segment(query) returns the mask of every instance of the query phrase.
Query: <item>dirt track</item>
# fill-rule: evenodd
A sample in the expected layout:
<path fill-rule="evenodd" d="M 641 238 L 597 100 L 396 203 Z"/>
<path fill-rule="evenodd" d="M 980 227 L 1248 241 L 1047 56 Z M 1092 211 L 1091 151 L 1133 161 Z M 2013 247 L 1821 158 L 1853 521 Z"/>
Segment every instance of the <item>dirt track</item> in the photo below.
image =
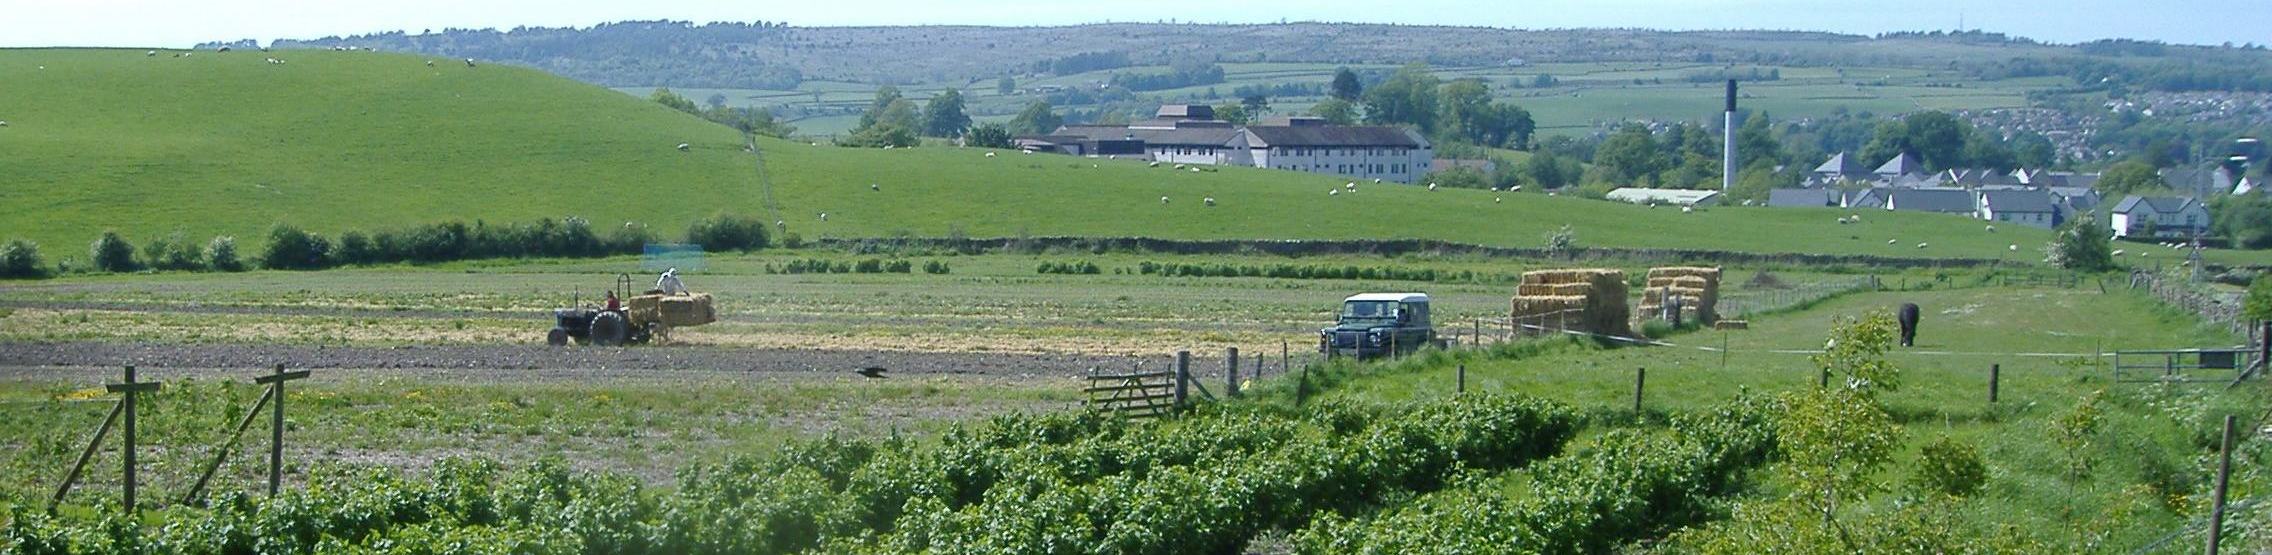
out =
<path fill-rule="evenodd" d="M 0 368 L 112 367 L 131 364 L 151 368 L 264 368 L 279 364 L 292 368 L 560 370 L 585 370 L 636 374 L 654 371 L 701 371 L 836 376 L 862 367 L 883 367 L 891 375 L 976 375 L 989 377 L 1050 379 L 1080 376 L 1086 369 L 1126 370 L 1141 362 L 1150 367 L 1163 367 L 1171 361 L 1162 356 L 1149 359 L 1106 356 L 822 350 L 744 349 L 707 347 L 559 348 L 540 346 L 446 346 L 346 347 L 216 344 L 212 345 L 72 342 L 64 343 L 0 343 Z"/>

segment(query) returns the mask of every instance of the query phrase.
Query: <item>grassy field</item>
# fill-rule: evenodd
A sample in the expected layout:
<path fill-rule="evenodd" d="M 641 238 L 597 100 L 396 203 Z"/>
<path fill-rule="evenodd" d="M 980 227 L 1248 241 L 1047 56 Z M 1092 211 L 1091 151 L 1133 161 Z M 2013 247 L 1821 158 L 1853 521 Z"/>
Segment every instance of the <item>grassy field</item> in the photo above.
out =
<path fill-rule="evenodd" d="M 857 150 L 760 139 L 778 213 L 766 205 L 753 160 L 733 131 L 618 94 L 512 67 L 425 66 L 419 57 L 359 52 L 289 52 L 285 64 L 268 64 L 255 52 L 211 53 L 181 58 L 119 50 L 11 50 L 0 52 L 0 78 L 15 84 L 0 93 L 11 126 L 0 131 L 12 157 L 0 170 L 0 201 L 15 209 L 0 216 L 0 235 L 38 240 L 50 260 L 85 258 L 84 246 L 103 229 L 118 229 L 137 243 L 179 230 L 194 240 L 233 234 L 256 249 L 269 226 L 286 220 L 327 234 L 447 220 L 518 222 L 575 214 L 606 227 L 636 220 L 669 239 L 693 219 L 724 211 L 775 217 L 804 238 L 913 236 L 1141 236 L 1188 239 L 1344 239 L 1425 238 L 1504 246 L 1542 246 L 1548 232 L 1569 224 L 1581 245 L 1927 257 L 2034 258 L 2047 233 L 2013 227 L 1993 234 L 1964 217 L 1874 213 L 1861 225 L 1840 226 L 1834 210 L 1709 209 L 1693 213 L 1547 196 L 1375 186 L 1337 197 L 1325 194 L 1345 179 L 1247 168 L 1200 172 L 1145 167 L 1139 162 L 982 152 L 974 149 Z M 171 95 L 128 98 L 148 82 L 169 83 Z M 2257 254 L 2215 253 L 2213 262 L 2262 260 Z"/>
<path fill-rule="evenodd" d="M 1525 393 L 1572 403 L 1602 422 L 1644 423 L 1709 407 L 1741 394 L 1788 392 L 1816 386 L 1817 369 L 1804 352 L 1819 349 L 1833 318 L 1889 308 L 1900 302 L 1918 302 L 1925 310 L 1917 347 L 1895 350 L 1888 359 L 1902 369 L 1901 388 L 1882 397 L 1887 409 L 1904 428 L 1902 451 L 1876 479 L 1887 488 L 1859 506 L 1880 511 L 1904 502 L 1919 446 L 1946 436 L 1979 447 L 1989 467 L 1985 492 L 1952 506 L 1959 521 L 1982 530 L 2014 524 L 2057 549 L 2130 551 L 2148 545 L 2203 514 L 2204 491 L 2213 472 L 2217 418 L 2230 413 L 2252 422 L 2266 400 L 2258 388 L 2225 389 L 2222 384 L 2158 385 L 2113 382 L 2100 354 L 2117 350 L 2228 347 L 2244 341 L 2134 293 L 2080 289 L 1991 287 L 1926 291 L 1866 293 L 1841 297 L 1799 312 L 1753 319 L 1749 331 L 1698 331 L 1670 339 L 1678 346 L 1605 349 L 1591 342 L 1559 340 L 1537 346 L 1519 358 L 1415 360 L 1401 366 L 1333 370 L 1320 375 L 1324 399 L 1434 399 L 1454 394 L 1456 365 L 1465 364 L 1470 390 Z M 2081 479 L 2070 475 L 2062 448 L 2045 432 L 2094 391 L 2105 391 L 2106 424 L 2089 448 L 2093 471 Z M 2272 461 L 2265 446 L 2256 443 L 2235 460 L 2235 474 L 2259 475 Z M 1522 497 L 1531 487 L 1518 472 L 1496 480 L 1506 496 Z M 1632 412 L 1636 368 L 1647 368 L 1642 415 Z M 1790 486 L 1770 480 L 1742 499 L 1762 502 Z M 2001 364 L 2000 400 L 1987 402 L 1989 366 Z M 1268 391 L 1268 402 L 1289 403 L 1290 383 L 1279 382 Z M 2199 543 L 2198 532 L 2153 552 L 2177 552 Z M 2236 496 L 2256 495 L 2266 483 L 2236 481 Z M 1706 351 L 1726 345 L 1732 353 Z"/>

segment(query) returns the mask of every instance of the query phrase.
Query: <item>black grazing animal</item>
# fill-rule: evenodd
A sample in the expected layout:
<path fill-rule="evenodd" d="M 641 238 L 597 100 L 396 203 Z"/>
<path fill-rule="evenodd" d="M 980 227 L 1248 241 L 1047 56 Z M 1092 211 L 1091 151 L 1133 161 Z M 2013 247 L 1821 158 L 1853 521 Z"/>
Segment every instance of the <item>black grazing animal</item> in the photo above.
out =
<path fill-rule="evenodd" d="M 1913 303 L 1904 303 L 1899 307 L 1898 316 L 1900 328 L 1900 344 L 1904 347 L 1913 347 L 1920 316 L 1919 306 Z"/>

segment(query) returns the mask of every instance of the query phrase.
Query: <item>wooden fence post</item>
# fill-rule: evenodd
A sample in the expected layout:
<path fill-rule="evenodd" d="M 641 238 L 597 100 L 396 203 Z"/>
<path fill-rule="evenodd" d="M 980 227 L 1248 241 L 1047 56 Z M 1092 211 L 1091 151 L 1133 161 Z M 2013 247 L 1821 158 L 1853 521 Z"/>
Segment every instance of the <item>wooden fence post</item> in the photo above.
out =
<path fill-rule="evenodd" d="M 1180 407 L 1186 405 L 1188 398 L 1188 390 L 1190 378 L 1189 369 L 1190 351 L 1179 351 L 1176 356 L 1174 399 L 1176 405 Z"/>
<path fill-rule="evenodd" d="M 1456 375 L 1456 391 L 1459 393 L 1465 393 L 1466 378 L 1465 365 L 1461 364 L 1457 366 Z"/>
<path fill-rule="evenodd" d="M 1227 352 L 1227 396 L 1236 397 L 1240 396 L 1239 383 L 1239 350 L 1235 347 L 1228 347 Z"/>
<path fill-rule="evenodd" d="M 1820 371 L 1818 388 L 1828 389 L 1831 374 L 1829 370 L 1825 369 L 1825 370 Z"/>
<path fill-rule="evenodd" d="M 1992 364 L 1990 378 L 1988 397 L 1989 403 L 1998 403 L 2000 383 L 2000 363 L 1998 364 Z"/>
<path fill-rule="evenodd" d="M 1633 407 L 1636 414 L 1640 413 L 1643 407 L 1642 403 L 1646 372 L 1645 366 L 1641 368 L 1637 368 L 1634 388 L 1633 401 Z"/>
<path fill-rule="evenodd" d="M 283 442 L 285 426 L 284 415 L 285 381 L 305 378 L 310 375 L 309 371 L 286 372 L 282 364 L 277 364 L 272 375 L 257 377 L 254 382 L 269 385 L 274 399 L 272 418 L 272 434 L 269 475 L 269 495 L 273 497 L 280 492 Z"/>
<path fill-rule="evenodd" d="M 2236 417 L 2228 414 L 2224 419 L 2223 433 L 2220 451 L 2220 463 L 2216 479 L 2207 537 L 2206 554 L 2215 555 L 2219 552 L 2222 534 L 2222 527 L 2226 510 L 2226 498 L 2231 466 L 2231 452 L 2233 448 Z"/>

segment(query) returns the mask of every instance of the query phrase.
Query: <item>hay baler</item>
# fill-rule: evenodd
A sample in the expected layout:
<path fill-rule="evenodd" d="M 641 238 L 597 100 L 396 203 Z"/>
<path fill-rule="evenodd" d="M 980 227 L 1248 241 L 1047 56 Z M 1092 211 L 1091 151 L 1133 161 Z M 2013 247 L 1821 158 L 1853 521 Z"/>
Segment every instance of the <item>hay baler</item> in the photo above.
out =
<path fill-rule="evenodd" d="M 716 318 L 711 296 L 705 293 L 664 294 L 659 290 L 647 290 L 641 294 L 628 296 L 632 281 L 627 273 L 618 276 L 614 291 L 622 305 L 612 310 L 605 307 L 574 307 L 555 310 L 555 326 L 547 333 L 547 344 L 561 346 L 572 342 L 604 346 L 645 343 L 659 339 L 667 340 L 671 328 L 697 326 L 713 322 Z"/>

